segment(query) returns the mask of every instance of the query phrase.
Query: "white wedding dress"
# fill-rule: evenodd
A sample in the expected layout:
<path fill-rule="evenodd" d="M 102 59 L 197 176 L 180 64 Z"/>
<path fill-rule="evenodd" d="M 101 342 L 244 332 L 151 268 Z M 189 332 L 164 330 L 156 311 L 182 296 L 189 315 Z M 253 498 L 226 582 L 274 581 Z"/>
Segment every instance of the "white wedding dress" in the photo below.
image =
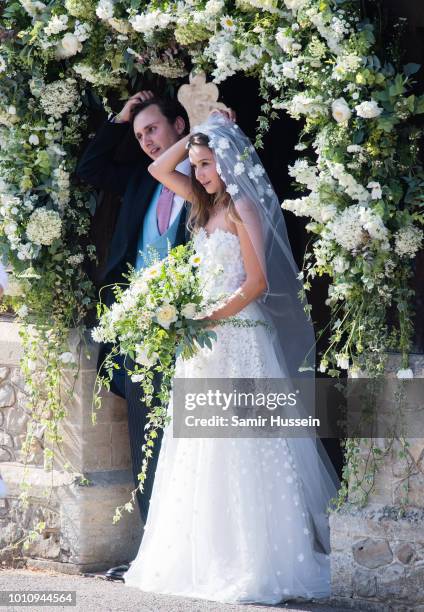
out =
<path fill-rule="evenodd" d="M 252 603 L 276 604 L 296 597 L 313 598 L 327 597 L 330 592 L 330 567 L 328 555 L 314 545 L 314 532 L 305 502 L 303 487 L 294 457 L 286 440 L 281 438 L 173 438 L 172 422 L 164 432 L 144 535 L 137 556 L 124 576 L 125 584 L 146 591 L 231 603 Z M 273 352 L 267 330 L 264 326 L 238 328 L 228 325 L 216 328 L 218 338 L 212 349 L 204 348 L 191 360 L 176 359 L 176 377 L 205 378 L 282 377 L 282 372 Z M 242 284 L 245 275 L 238 237 L 225 230 L 217 229 L 209 236 L 203 228 L 194 236 L 196 250 L 203 258 L 198 270 L 204 279 L 206 292 L 211 296 L 232 292 Z M 237 316 L 258 320 L 260 311 L 257 303 L 251 303 Z M 297 444 L 307 444 L 306 439 L 296 439 Z M 172 415 L 172 401 L 168 409 Z"/>

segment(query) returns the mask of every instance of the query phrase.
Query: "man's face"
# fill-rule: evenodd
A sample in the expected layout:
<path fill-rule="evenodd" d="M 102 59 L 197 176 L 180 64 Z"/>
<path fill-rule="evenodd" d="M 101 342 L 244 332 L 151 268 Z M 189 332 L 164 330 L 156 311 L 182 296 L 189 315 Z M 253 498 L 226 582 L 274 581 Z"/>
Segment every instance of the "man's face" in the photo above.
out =
<path fill-rule="evenodd" d="M 156 104 L 152 104 L 137 114 L 133 124 L 134 134 L 142 149 L 153 161 L 174 144 L 182 137 L 185 127 L 184 120 L 179 116 L 174 123 L 170 123 L 166 116 L 163 115 L 160 109 Z"/>

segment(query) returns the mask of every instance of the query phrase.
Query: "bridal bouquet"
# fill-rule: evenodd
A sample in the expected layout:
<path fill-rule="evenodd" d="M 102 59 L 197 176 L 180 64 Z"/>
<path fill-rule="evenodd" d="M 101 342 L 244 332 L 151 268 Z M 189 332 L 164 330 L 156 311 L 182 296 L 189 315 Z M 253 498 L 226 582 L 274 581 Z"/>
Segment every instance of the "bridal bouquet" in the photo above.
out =
<path fill-rule="evenodd" d="M 222 295 L 216 301 L 204 300 L 202 282 L 198 269 L 202 259 L 190 243 L 170 249 L 166 258 L 162 260 L 152 258 L 149 267 L 129 275 L 129 285 L 125 288 L 116 284 L 113 289 L 116 300 L 110 308 L 101 302 L 98 306 L 99 325 L 91 332 L 95 342 L 111 343 L 112 349 L 104 361 L 102 370 L 107 373 L 98 376 L 93 406 L 100 408 L 101 404 L 100 391 L 103 386 L 109 389 L 114 369 L 119 367 L 114 360 L 115 355 L 123 354 L 125 366 L 134 382 L 140 383 L 144 393 L 144 400 L 149 410 L 147 417 L 145 443 L 142 448 L 144 456 L 140 474 L 141 488 L 146 476 L 148 461 L 151 456 L 158 428 L 163 428 L 170 420 L 167 410 L 173 376 L 175 371 L 175 359 L 179 356 L 186 359 L 195 355 L 199 348 L 207 347 L 211 349 L 217 334 L 210 328 L 212 322 L 203 318 L 224 303 L 228 296 Z M 213 322 L 213 326 L 231 323 L 238 326 L 253 326 L 258 322 L 229 318 Z M 154 389 L 153 379 L 156 372 L 162 373 L 160 388 Z M 96 415 L 93 410 L 92 415 L 94 423 Z"/>
<path fill-rule="evenodd" d="M 103 365 L 110 382 L 115 367 L 114 356 L 121 352 L 125 357 L 125 366 L 134 382 L 140 382 L 144 392 L 146 404 L 150 406 L 154 397 L 153 378 L 155 372 L 162 372 L 162 385 L 157 397 L 162 405 L 166 405 L 169 395 L 170 383 L 174 373 L 175 358 L 180 355 L 186 359 L 192 357 L 200 347 L 212 347 L 212 341 L 216 339 L 216 333 L 210 329 L 210 321 L 201 319 L 218 304 L 204 301 L 200 277 L 197 271 L 201 258 L 190 243 L 172 248 L 164 260 L 155 260 L 153 254 L 150 267 L 129 275 L 129 285 L 125 289 L 118 285 L 113 286 L 115 301 L 110 308 L 100 302 L 98 306 L 99 325 L 92 332 L 93 339 L 98 342 L 112 343 L 113 347 Z M 161 410 L 155 410 L 152 414 L 161 425 Z"/>

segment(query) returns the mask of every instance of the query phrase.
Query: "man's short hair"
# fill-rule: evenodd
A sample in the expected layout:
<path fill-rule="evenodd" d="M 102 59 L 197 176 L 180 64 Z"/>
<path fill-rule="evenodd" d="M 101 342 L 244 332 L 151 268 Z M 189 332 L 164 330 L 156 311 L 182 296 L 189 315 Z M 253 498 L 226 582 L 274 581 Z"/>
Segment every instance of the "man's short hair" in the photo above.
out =
<path fill-rule="evenodd" d="M 185 124 L 184 135 L 188 134 L 190 130 L 189 119 L 186 110 L 176 99 L 155 97 L 150 99 L 140 102 L 133 107 L 132 112 L 132 117 L 131 122 L 133 123 L 136 117 L 140 112 L 153 105 L 157 105 L 164 116 L 168 119 L 169 123 L 174 124 L 174 123 L 178 116 L 183 117 Z"/>

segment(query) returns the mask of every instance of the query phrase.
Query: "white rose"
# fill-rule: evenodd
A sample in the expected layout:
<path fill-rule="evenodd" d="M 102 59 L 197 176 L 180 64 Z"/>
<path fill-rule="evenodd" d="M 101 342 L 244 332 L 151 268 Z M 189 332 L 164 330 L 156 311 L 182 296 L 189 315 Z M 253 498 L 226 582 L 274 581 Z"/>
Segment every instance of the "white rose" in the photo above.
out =
<path fill-rule="evenodd" d="M 370 119 L 378 117 L 383 111 L 382 107 L 379 107 L 377 102 L 373 101 L 365 101 L 360 104 L 355 106 L 355 109 L 358 116 L 363 118 Z"/>
<path fill-rule="evenodd" d="M 17 113 L 16 107 L 14 105 L 10 105 L 7 110 L 8 114 L 11 115 L 16 115 Z"/>
<path fill-rule="evenodd" d="M 170 325 L 177 320 L 177 311 L 175 307 L 171 304 L 165 304 L 157 309 L 156 314 L 157 321 L 160 325 L 166 329 L 169 329 Z"/>
<path fill-rule="evenodd" d="M 78 52 L 82 50 L 82 44 L 73 33 L 66 33 L 62 39 L 62 45 L 65 50 L 70 54 L 74 55 Z"/>
<path fill-rule="evenodd" d="M 82 50 L 82 44 L 74 34 L 70 33 L 66 33 L 56 48 L 56 59 L 65 59 L 71 57 L 75 55 Z"/>
<path fill-rule="evenodd" d="M 39 144 L 39 139 L 37 135 L 35 134 L 31 134 L 28 140 L 30 144 L 35 145 L 35 146 Z"/>
<path fill-rule="evenodd" d="M 347 122 L 350 118 L 352 114 L 350 109 L 345 99 L 343 98 L 339 98 L 334 100 L 332 104 L 332 115 L 334 119 L 335 119 L 337 123 L 342 123 Z"/>
<path fill-rule="evenodd" d="M 181 314 L 185 317 L 191 319 L 194 317 L 197 311 L 197 307 L 196 304 L 192 303 L 187 303 L 181 310 Z"/>

